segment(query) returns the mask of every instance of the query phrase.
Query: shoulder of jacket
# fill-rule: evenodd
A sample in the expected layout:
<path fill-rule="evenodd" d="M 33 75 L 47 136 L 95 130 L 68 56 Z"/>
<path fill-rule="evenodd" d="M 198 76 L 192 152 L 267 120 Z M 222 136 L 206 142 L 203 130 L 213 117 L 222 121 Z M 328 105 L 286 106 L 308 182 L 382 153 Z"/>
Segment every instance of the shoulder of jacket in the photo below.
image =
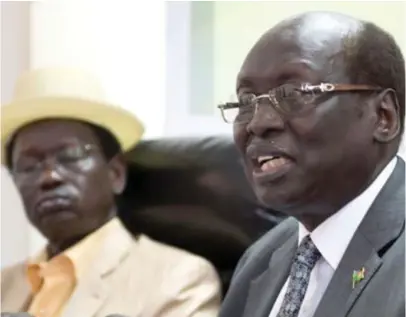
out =
<path fill-rule="evenodd" d="M 140 235 L 137 242 L 138 248 L 141 247 L 143 251 L 141 252 L 145 255 L 155 258 L 155 260 L 164 261 L 168 265 L 176 264 L 181 266 L 185 265 L 190 266 L 202 267 L 213 266 L 208 260 L 201 256 L 180 248 L 155 240 L 148 236 L 144 235 Z"/>
<path fill-rule="evenodd" d="M 298 232 L 298 223 L 296 219 L 292 218 L 287 218 L 260 238 L 260 239 L 250 246 L 241 259 L 236 271 L 241 269 L 252 263 L 253 265 L 261 263 L 266 262 L 266 266 L 271 255 L 275 250 L 281 246 L 290 238 Z"/>

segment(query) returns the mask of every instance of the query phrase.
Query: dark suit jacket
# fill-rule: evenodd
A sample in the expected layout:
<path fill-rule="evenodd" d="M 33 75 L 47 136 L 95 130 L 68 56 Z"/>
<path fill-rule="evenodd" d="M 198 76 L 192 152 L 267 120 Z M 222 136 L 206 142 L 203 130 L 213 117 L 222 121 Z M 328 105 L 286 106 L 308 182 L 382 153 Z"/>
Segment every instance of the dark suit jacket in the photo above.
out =
<path fill-rule="evenodd" d="M 354 235 L 315 312 L 314 317 L 405 317 L 405 235 L 404 231 L 405 219 L 405 162 L 399 157 L 394 171 L 374 202 Z M 268 317 L 275 301 L 289 274 L 291 264 L 298 242 L 298 224 L 295 219 L 289 218 L 267 234 L 251 247 L 242 258 L 236 270 L 229 290 L 221 309 L 219 317 Z M 353 290 L 352 285 L 352 272 L 365 267 L 365 277 Z"/>

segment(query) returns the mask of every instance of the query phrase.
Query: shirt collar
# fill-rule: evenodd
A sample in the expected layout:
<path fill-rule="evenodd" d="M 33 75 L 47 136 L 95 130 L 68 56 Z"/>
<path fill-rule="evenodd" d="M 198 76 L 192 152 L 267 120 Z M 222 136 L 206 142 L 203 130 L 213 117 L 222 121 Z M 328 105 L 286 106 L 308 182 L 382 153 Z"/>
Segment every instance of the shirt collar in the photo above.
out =
<path fill-rule="evenodd" d="M 366 190 L 322 223 L 314 230 L 310 234 L 312 240 L 324 258 L 333 269 L 336 270 L 355 232 L 379 193 L 391 175 L 396 165 L 397 159 L 395 156 Z M 299 224 L 299 244 L 309 232 L 300 222 Z"/>
<path fill-rule="evenodd" d="M 101 227 L 92 233 L 87 236 L 76 244 L 71 247 L 57 257 L 67 257 L 73 263 L 75 272 L 76 278 L 80 278 L 85 272 L 88 269 L 90 260 L 97 252 L 109 234 L 121 226 L 121 224 L 117 217 L 111 220 Z M 28 268 L 40 265 L 45 262 L 49 262 L 47 253 L 45 248 L 36 256 L 28 261 Z"/>

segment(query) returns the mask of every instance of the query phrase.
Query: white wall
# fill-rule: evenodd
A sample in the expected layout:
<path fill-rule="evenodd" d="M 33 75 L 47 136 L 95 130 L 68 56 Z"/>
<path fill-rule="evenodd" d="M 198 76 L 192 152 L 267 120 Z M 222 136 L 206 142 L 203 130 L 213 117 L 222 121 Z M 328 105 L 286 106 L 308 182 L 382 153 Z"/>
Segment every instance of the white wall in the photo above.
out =
<path fill-rule="evenodd" d="M 32 4 L 31 17 L 31 68 L 61 65 L 71 65 L 87 69 L 98 75 L 105 87 L 109 98 L 136 114 L 146 123 L 146 137 L 162 136 L 165 119 L 164 87 L 165 83 L 164 70 L 164 45 L 165 41 L 163 24 L 164 18 L 164 4 L 147 5 L 142 1 L 100 1 L 96 0 L 74 1 L 39 1 Z M 145 72 L 147 64 L 149 72 Z"/>
<path fill-rule="evenodd" d="M 21 72 L 29 68 L 29 2 L 1 2 L 1 104 L 8 102 L 11 98 L 14 82 Z M 25 217 L 21 200 L 7 170 L 3 166 L 1 169 L 1 203 L 0 215 L 1 223 L 1 266 L 12 264 L 25 257 L 29 251 L 29 227 Z"/>
<path fill-rule="evenodd" d="M 167 108 L 165 131 L 165 136 L 231 134 L 231 128 L 222 121 L 220 114 L 215 107 L 217 101 L 213 98 L 207 98 L 209 114 L 199 114 L 192 111 L 191 107 L 195 97 L 191 93 L 191 81 L 196 80 L 200 81 L 204 80 L 215 85 L 214 78 L 191 78 L 191 67 L 202 67 L 201 65 L 191 65 L 192 60 L 191 57 L 193 47 L 191 39 L 192 36 L 199 38 L 201 37 L 200 30 L 191 31 L 192 22 L 191 19 L 192 2 L 188 1 L 175 1 L 166 3 L 166 95 L 166 110 Z M 216 67 L 209 60 L 203 67 Z M 208 17 L 207 24 L 211 24 L 214 22 Z M 211 54 L 212 52 L 208 50 L 204 53 Z M 212 113 L 209 109 L 213 109 Z"/>

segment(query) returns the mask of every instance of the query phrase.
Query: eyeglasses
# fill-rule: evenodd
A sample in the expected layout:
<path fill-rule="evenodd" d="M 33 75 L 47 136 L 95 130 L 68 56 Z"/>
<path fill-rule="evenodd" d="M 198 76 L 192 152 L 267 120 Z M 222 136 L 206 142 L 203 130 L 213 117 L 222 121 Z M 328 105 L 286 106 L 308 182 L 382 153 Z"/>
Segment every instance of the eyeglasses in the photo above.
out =
<path fill-rule="evenodd" d="M 218 106 L 221 112 L 223 118 L 226 123 L 230 123 L 245 124 L 250 122 L 253 118 L 258 108 L 261 99 L 264 99 L 282 115 L 290 117 L 293 116 L 299 116 L 315 108 L 323 95 L 334 92 L 364 92 L 381 91 L 383 88 L 366 85 L 339 84 L 323 83 L 316 85 L 312 85 L 307 83 L 302 85 L 286 84 L 278 87 L 269 91 L 269 93 L 256 96 L 255 94 L 244 94 L 239 96 L 239 102 L 229 102 Z"/>
<path fill-rule="evenodd" d="M 74 145 L 67 146 L 53 153 L 52 158 L 55 164 L 59 167 L 61 167 L 65 170 L 73 171 L 75 172 L 80 171 L 81 167 L 81 163 L 85 160 L 90 157 L 90 152 L 98 147 L 94 145 L 90 144 L 76 144 Z M 32 179 L 38 177 L 45 168 L 46 159 L 39 159 L 33 156 L 23 156 L 14 163 L 12 172 L 15 177 L 19 177 L 28 178 Z"/>

